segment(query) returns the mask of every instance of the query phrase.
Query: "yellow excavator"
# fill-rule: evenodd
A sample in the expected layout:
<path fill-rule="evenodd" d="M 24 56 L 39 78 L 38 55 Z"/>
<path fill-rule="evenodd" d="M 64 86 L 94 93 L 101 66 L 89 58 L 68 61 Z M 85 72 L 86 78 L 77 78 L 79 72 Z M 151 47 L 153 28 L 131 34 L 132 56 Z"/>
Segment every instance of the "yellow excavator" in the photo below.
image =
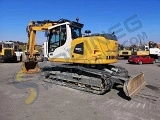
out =
<path fill-rule="evenodd" d="M 29 44 L 28 53 L 28 57 L 24 56 L 23 62 L 22 69 L 24 73 L 30 73 L 43 72 L 45 77 L 44 81 L 60 85 L 65 86 L 84 91 L 89 92 L 96 94 L 104 94 L 111 90 L 111 89 L 115 83 L 123 86 L 123 90 L 126 96 L 130 97 L 130 98 L 134 95 L 145 86 L 146 82 L 144 79 L 144 75 L 142 72 L 138 75 L 133 77 L 129 75 L 127 70 L 120 66 L 115 66 L 112 64 L 117 63 L 118 57 L 118 43 L 116 35 L 114 35 L 114 31 L 112 34 L 102 33 L 104 34 L 91 34 L 91 30 L 86 30 L 83 36 L 81 31 L 84 25 L 78 22 L 78 18 L 76 21 L 72 21 L 65 19 L 61 19 L 57 21 L 44 20 L 46 21 L 31 21 L 28 26 L 27 29 L 29 39 L 28 44 Z M 47 52 L 48 50 L 48 60 L 51 62 L 56 63 L 51 66 L 47 66 L 40 69 L 38 65 L 38 62 L 33 54 L 34 54 L 35 38 L 37 31 L 45 31 L 46 36 L 48 41 Z"/>
<path fill-rule="evenodd" d="M 144 56 L 146 56 L 144 55 L 149 56 L 149 47 L 150 46 L 141 44 L 139 45 L 132 45 L 131 47 L 132 51 L 132 55 L 140 55 Z"/>
<path fill-rule="evenodd" d="M 128 59 L 132 54 L 132 52 L 129 48 L 125 47 L 124 46 L 119 44 L 118 47 L 118 51 L 119 51 L 118 55 L 119 57 L 123 57 L 124 59 Z"/>

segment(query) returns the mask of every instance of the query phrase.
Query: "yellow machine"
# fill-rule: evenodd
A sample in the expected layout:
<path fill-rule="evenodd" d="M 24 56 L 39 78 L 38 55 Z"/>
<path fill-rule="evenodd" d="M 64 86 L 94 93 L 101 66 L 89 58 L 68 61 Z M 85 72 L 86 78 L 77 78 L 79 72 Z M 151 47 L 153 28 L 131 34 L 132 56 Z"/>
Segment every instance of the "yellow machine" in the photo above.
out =
<path fill-rule="evenodd" d="M 0 41 L 0 62 L 10 62 L 8 61 L 12 62 L 16 62 L 17 60 L 16 54 L 14 50 L 13 43 L 11 42 L 4 41 L 6 42 Z"/>
<path fill-rule="evenodd" d="M 145 86 L 144 74 L 142 73 L 134 77 L 128 76 L 128 71 L 121 67 L 112 65 L 110 64 L 116 63 L 118 59 L 118 46 L 117 37 L 113 34 L 91 34 L 90 36 L 91 30 L 85 30 L 86 35 L 82 37 L 81 29 L 83 28 L 83 24 L 79 23 L 77 18 L 77 21 L 72 21 L 64 19 L 60 19 L 59 21 L 31 21 L 27 28 L 29 39 L 28 43 L 30 48 L 27 51 L 29 52 L 28 56 L 24 62 L 22 68 L 23 72 L 28 73 L 32 73 L 39 72 L 40 70 L 37 63 L 36 59 L 34 55 L 35 37 L 37 31 L 47 31 L 46 34 L 48 42 L 47 50 L 48 52 L 48 58 L 50 62 L 58 63 L 51 66 L 47 66 L 41 69 L 44 74 L 46 79 L 44 81 L 67 86 L 72 88 L 81 90 L 89 92 L 96 94 L 103 94 L 110 90 L 115 83 L 122 85 L 124 91 L 126 95 L 130 97 L 137 93 L 141 88 Z"/>
<path fill-rule="evenodd" d="M 132 48 L 132 55 L 147 55 L 148 57 L 149 53 L 149 46 L 145 45 L 142 45 L 142 44 L 138 46 L 137 45 L 133 45 Z"/>
<path fill-rule="evenodd" d="M 131 50 L 119 50 L 119 57 L 123 57 L 124 59 L 128 59 L 132 54 Z"/>
<path fill-rule="evenodd" d="M 127 59 L 132 55 L 132 51 L 130 49 L 126 49 L 123 45 L 119 45 L 118 48 L 118 52 L 119 50 L 118 55 L 120 57 L 124 57 L 122 58 Z"/>

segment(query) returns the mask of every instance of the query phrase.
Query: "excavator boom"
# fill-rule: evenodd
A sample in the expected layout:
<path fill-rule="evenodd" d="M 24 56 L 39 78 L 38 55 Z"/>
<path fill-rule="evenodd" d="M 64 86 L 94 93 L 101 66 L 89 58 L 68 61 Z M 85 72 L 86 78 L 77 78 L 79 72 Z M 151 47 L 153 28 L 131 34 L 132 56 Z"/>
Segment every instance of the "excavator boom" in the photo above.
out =
<path fill-rule="evenodd" d="M 58 21 L 43 20 L 45 21 L 32 21 L 32 19 L 27 27 L 26 31 L 28 35 L 28 46 L 26 51 L 22 56 L 22 71 L 25 73 L 33 73 L 40 72 L 40 69 L 38 65 L 37 57 L 34 52 L 35 52 L 35 47 L 36 43 L 35 45 L 36 39 L 36 32 L 39 31 L 44 32 L 48 30 L 48 28 L 58 23 L 56 22 Z"/>

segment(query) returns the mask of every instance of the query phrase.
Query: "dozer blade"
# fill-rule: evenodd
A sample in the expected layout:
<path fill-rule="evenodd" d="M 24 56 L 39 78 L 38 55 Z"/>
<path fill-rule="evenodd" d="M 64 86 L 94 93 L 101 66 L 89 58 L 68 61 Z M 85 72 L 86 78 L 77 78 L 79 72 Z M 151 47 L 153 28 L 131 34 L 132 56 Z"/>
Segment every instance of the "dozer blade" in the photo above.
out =
<path fill-rule="evenodd" d="M 38 65 L 38 62 L 32 61 L 28 61 L 30 62 L 22 62 L 22 72 L 28 74 L 36 73 L 41 71 Z"/>
<path fill-rule="evenodd" d="M 123 89 L 126 95 L 127 96 L 131 98 L 133 96 L 138 93 L 141 89 L 145 87 L 146 83 L 146 81 L 144 79 L 144 74 L 142 73 L 130 79 L 124 83 Z"/>

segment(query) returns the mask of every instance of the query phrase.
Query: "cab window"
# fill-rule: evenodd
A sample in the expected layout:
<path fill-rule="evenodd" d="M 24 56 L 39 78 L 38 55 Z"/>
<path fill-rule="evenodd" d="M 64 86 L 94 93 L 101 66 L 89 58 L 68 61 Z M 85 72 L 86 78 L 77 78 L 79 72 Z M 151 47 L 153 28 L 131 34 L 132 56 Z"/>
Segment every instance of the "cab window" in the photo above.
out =
<path fill-rule="evenodd" d="M 19 51 L 19 46 L 17 45 L 15 45 L 14 48 L 15 51 Z"/>
<path fill-rule="evenodd" d="M 49 49 L 50 47 L 49 51 L 52 52 L 58 47 L 59 47 L 65 44 L 67 36 L 66 31 L 66 25 L 61 25 L 63 26 L 59 26 L 52 29 L 51 29 L 50 33 L 51 31 L 51 35 L 49 37 L 49 47 L 50 45 Z"/>
<path fill-rule="evenodd" d="M 10 44 L 4 43 L 3 47 L 6 48 L 13 48 L 13 44 Z"/>
<path fill-rule="evenodd" d="M 82 36 L 81 32 L 81 28 L 73 27 L 71 28 L 72 38 L 73 39 L 75 39 Z"/>

